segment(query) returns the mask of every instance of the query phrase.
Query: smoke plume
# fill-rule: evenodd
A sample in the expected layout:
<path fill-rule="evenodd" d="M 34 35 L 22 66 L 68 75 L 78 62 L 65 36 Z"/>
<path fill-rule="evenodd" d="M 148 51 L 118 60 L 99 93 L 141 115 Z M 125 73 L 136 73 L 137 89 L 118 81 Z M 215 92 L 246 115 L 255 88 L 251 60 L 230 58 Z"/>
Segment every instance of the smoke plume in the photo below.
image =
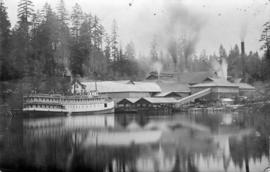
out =
<path fill-rule="evenodd" d="M 248 22 L 246 19 L 245 21 L 241 23 L 240 37 L 241 41 L 244 41 L 247 33 L 248 23 Z"/>
<path fill-rule="evenodd" d="M 168 13 L 168 22 L 165 29 L 166 29 L 168 34 L 167 37 L 167 49 L 172 58 L 175 63 L 184 63 L 184 70 L 188 70 L 188 60 L 195 51 L 197 42 L 199 41 L 200 32 L 204 25 L 205 20 L 202 16 L 191 11 L 187 8 L 183 1 L 179 0 L 180 1 L 172 0 L 166 0 L 165 8 Z"/>

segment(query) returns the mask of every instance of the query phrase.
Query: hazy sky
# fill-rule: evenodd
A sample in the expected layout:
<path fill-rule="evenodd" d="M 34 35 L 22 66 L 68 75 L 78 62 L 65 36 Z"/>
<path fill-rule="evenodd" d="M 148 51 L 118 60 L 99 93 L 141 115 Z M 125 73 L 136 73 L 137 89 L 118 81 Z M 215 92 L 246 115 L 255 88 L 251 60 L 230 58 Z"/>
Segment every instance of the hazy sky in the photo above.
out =
<path fill-rule="evenodd" d="M 240 42 L 241 36 L 244 37 L 246 44 L 246 51 L 258 51 L 261 44 L 259 40 L 263 24 L 270 19 L 270 4 L 268 0 L 65 0 L 66 6 L 70 12 L 72 7 L 76 2 L 81 5 L 84 12 L 89 12 L 98 16 L 108 32 L 111 32 L 111 24 L 114 18 L 118 23 L 120 39 L 123 46 L 128 42 L 132 40 L 134 43 L 138 54 L 141 53 L 148 53 L 150 48 L 150 42 L 155 34 L 161 48 L 165 49 L 167 38 L 174 36 L 180 36 L 183 32 L 192 35 L 194 31 L 198 37 L 196 47 L 196 53 L 198 54 L 204 49 L 209 53 L 218 52 L 218 46 L 222 43 L 227 50 Z M 16 23 L 17 8 L 18 0 L 4 0 L 7 7 L 10 19 L 12 24 Z M 36 9 L 41 9 L 45 2 L 50 3 L 54 8 L 59 0 L 33 0 Z"/>

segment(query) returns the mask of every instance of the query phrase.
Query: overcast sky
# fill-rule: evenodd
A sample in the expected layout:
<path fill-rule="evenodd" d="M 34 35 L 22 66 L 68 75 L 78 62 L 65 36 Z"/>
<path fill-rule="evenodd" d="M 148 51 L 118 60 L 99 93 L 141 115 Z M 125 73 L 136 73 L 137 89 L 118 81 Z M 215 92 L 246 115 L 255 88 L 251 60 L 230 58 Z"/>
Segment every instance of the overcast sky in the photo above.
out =
<path fill-rule="evenodd" d="M 196 32 L 198 37 L 196 47 L 196 53 L 199 54 L 204 49 L 209 53 L 218 52 L 218 46 L 222 43 L 227 50 L 233 47 L 236 43 L 240 43 L 241 37 L 244 37 L 246 44 L 246 51 L 259 51 L 261 43 L 258 41 L 260 37 L 262 26 L 266 21 L 270 19 L 270 5 L 268 0 L 65 0 L 67 8 L 70 12 L 76 2 L 80 4 L 85 12 L 89 12 L 98 16 L 108 32 L 110 32 L 113 19 L 116 19 L 118 24 L 121 43 L 123 46 L 128 42 L 132 40 L 136 48 L 137 54 L 141 53 L 145 54 L 150 51 L 150 42 L 155 34 L 161 48 L 166 47 L 166 38 L 171 36 L 179 35 L 184 31 L 186 33 L 195 22 L 197 29 L 190 32 Z M 13 25 L 16 23 L 17 8 L 18 0 L 4 0 L 7 7 L 10 19 Z M 55 7 L 58 0 L 32 0 L 36 9 L 40 9 L 46 1 Z M 170 27 L 174 28 L 172 32 Z"/>

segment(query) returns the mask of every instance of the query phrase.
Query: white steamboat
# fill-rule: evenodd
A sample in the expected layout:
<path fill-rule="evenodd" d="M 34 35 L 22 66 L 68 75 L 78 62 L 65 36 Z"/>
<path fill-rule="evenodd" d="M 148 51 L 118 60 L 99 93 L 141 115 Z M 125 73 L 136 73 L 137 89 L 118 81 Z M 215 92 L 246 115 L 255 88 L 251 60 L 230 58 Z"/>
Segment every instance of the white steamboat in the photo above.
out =
<path fill-rule="evenodd" d="M 73 113 L 113 113 L 114 111 L 114 102 L 112 99 L 108 98 L 100 97 L 96 91 L 92 91 L 88 93 L 84 92 L 83 94 L 64 95 L 56 94 L 31 94 L 27 96 L 24 96 L 23 111 L 26 112 L 50 112 L 70 114 Z"/>

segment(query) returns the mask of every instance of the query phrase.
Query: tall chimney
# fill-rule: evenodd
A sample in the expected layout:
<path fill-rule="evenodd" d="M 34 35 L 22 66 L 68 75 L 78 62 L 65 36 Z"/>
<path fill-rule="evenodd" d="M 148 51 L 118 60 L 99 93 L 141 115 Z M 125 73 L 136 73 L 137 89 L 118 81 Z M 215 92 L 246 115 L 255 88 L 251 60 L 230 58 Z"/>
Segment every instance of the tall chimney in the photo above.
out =
<path fill-rule="evenodd" d="M 241 41 L 241 55 L 245 55 L 245 45 L 244 41 Z"/>
<path fill-rule="evenodd" d="M 242 68 L 242 80 L 245 80 L 245 45 L 244 41 L 241 41 L 241 54 Z"/>

